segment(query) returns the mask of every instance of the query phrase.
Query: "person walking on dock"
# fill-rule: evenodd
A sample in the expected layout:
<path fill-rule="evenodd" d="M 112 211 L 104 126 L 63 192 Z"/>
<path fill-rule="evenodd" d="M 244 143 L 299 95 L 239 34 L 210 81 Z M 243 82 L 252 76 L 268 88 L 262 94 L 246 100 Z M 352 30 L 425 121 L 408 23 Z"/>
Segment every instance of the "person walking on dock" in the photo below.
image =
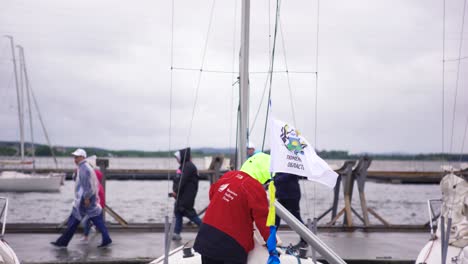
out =
<path fill-rule="evenodd" d="M 99 169 L 96 164 L 96 156 L 94 155 L 88 158 L 87 159 L 88 163 L 90 164 L 94 171 L 98 181 L 98 191 L 99 203 L 102 209 L 102 214 L 104 220 L 105 208 L 105 192 L 102 183 L 103 174 L 102 173 Z M 92 223 L 89 217 L 85 217 L 82 222 L 83 228 L 83 236 L 81 240 L 86 242 L 88 239 L 89 235 L 91 231 Z"/>
<path fill-rule="evenodd" d="M 82 149 L 77 149 L 72 154 L 74 157 L 74 162 L 78 167 L 75 185 L 75 199 L 73 205 L 72 212 L 68 220 L 66 229 L 58 239 L 50 244 L 59 247 L 67 247 L 81 221 L 85 216 L 89 217 L 98 230 L 102 235 L 102 242 L 97 248 L 108 247 L 112 242 L 112 241 L 109 235 L 102 216 L 102 209 L 99 203 L 97 178 L 94 171 L 86 160 L 86 152 Z"/>
<path fill-rule="evenodd" d="M 175 221 L 174 233 L 172 239 L 177 241 L 182 239 L 181 238 L 180 234 L 183 228 L 183 217 L 185 216 L 198 226 L 201 226 L 201 220 L 198 216 L 194 208 L 194 204 L 198 189 L 198 183 L 199 181 L 197 168 L 196 167 L 191 160 L 190 148 L 186 148 L 173 153 L 178 162 L 179 166 L 176 175 L 173 180 L 173 192 L 169 195 L 176 199 L 174 207 Z"/>

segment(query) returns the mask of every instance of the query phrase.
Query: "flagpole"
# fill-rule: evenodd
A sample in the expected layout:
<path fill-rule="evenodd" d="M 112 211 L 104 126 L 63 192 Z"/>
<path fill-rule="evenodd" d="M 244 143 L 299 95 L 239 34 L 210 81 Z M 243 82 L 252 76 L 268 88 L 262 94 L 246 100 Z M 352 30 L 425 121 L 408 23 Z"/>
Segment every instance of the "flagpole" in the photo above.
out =
<path fill-rule="evenodd" d="M 242 13 L 241 36 L 240 58 L 239 65 L 239 75 L 240 79 L 239 83 L 240 91 L 240 116 L 238 148 L 238 161 L 237 168 L 240 168 L 247 158 L 247 143 L 249 135 L 248 136 L 249 113 L 249 35 L 250 13 L 250 0 L 243 0 L 242 5 Z"/>

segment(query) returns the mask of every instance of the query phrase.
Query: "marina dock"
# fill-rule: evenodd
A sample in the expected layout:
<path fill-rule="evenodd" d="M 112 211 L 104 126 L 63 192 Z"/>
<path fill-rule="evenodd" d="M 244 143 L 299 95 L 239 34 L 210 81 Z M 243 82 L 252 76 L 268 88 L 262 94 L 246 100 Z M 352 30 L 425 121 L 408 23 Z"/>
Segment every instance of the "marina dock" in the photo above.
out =
<path fill-rule="evenodd" d="M 380 182 L 399 183 L 422 184 L 438 184 L 446 173 L 439 171 L 383 171 L 369 170 L 367 177 L 369 181 Z M 108 169 L 106 172 L 106 180 L 167 180 L 168 178 L 172 179 L 176 171 L 167 169 L 158 169 L 154 170 L 148 169 Z M 52 169 L 37 169 L 36 173 L 62 172 L 66 172 L 66 180 L 72 180 L 73 169 L 62 169 L 58 170 Z M 200 178 L 207 181 L 215 172 L 214 170 L 199 170 Z M 31 172 L 31 169 L 22 169 L 26 172 Z M 226 171 L 220 171 L 221 174 Z"/>
<path fill-rule="evenodd" d="M 76 233 L 68 248 L 55 248 L 49 243 L 58 237 L 60 233 L 54 232 L 41 233 L 33 232 L 16 232 L 14 228 L 9 228 L 15 233 L 7 233 L 5 237 L 15 251 L 22 263 L 27 264 L 57 264 L 68 263 L 72 264 L 125 263 L 135 264 L 140 263 L 147 263 L 163 254 L 164 233 L 157 228 L 153 230 L 144 228 L 136 229 L 111 228 L 111 235 L 114 242 L 111 247 L 104 249 L 96 248 L 101 239 L 99 234 L 92 233 L 88 244 L 80 241 L 80 232 Z M 319 237 L 331 248 L 348 263 L 400 263 L 405 264 L 414 263 L 419 252 L 429 238 L 429 232 L 420 230 L 414 232 L 386 231 L 369 231 L 357 230 L 349 232 L 337 232 L 333 230 L 323 231 L 319 229 Z M 284 245 L 295 244 L 298 240 L 297 234 L 287 230 L 280 230 L 279 235 Z M 171 243 L 173 249 L 195 238 L 196 230 L 192 228 L 188 228 L 182 233 L 183 241 Z M 311 256 L 310 248 L 307 255 Z"/>

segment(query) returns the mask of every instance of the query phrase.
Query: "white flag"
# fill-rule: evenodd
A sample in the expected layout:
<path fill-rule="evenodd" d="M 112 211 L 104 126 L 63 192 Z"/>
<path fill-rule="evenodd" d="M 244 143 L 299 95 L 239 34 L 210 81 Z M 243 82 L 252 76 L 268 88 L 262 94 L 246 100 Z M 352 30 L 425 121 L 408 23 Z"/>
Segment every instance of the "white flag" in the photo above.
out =
<path fill-rule="evenodd" d="M 318 156 L 313 148 L 301 134 L 298 130 L 284 122 L 277 120 L 270 116 L 270 137 L 271 155 L 270 172 L 284 172 L 307 177 L 309 180 L 319 182 L 331 188 L 335 186 L 338 174 L 332 170 L 326 162 Z"/>

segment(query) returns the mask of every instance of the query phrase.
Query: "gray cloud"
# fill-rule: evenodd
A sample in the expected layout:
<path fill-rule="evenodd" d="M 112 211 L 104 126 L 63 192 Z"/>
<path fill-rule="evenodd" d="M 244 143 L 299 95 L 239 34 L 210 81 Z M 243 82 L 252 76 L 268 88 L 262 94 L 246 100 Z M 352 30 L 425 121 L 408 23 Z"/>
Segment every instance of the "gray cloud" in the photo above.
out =
<path fill-rule="evenodd" d="M 70 2 L 56 1 L 6 0 L 0 11 L 0 34 L 13 34 L 17 43 L 25 47 L 31 82 L 39 100 L 46 123 L 54 144 L 95 146 L 118 149 L 166 150 L 169 146 L 169 122 L 171 71 L 171 3 L 166 1 L 140 1 L 136 3 L 121 1 L 88 1 Z M 321 1 L 318 65 L 319 74 L 317 135 L 315 135 L 315 74 L 289 73 L 295 112 L 293 116 L 287 74 L 275 73 L 273 87 L 273 111 L 278 118 L 295 124 L 313 144 L 316 138 L 319 149 L 345 149 L 354 152 L 434 152 L 441 151 L 442 89 L 442 7 L 440 1 L 376 1 L 363 0 L 350 2 L 338 1 Z M 237 86 L 232 87 L 236 74 L 201 73 L 197 105 L 193 115 L 193 108 L 199 72 L 175 70 L 173 74 L 171 136 L 171 148 L 190 146 L 233 147 L 237 102 Z M 282 71 L 287 68 L 291 71 L 316 71 L 316 3 L 312 1 L 282 2 L 281 29 L 278 39 L 275 69 Z M 173 66 L 183 68 L 200 68 L 207 34 L 211 1 L 176 1 L 174 21 Z M 239 1 L 217 1 L 209 37 L 204 65 L 205 70 L 237 71 L 239 40 Z M 1 140 L 16 140 L 18 136 L 15 95 L 8 42 L 3 37 L 0 41 L 0 121 L 2 125 L 0 136 Z M 250 71 L 261 72 L 268 70 L 269 39 L 267 1 L 252 1 Z M 468 112 L 466 60 L 461 61 L 454 135 L 454 150 L 459 151 Z M 457 58 L 458 52 L 462 0 L 447 2 L 446 58 Z M 457 66 L 457 62 L 447 62 L 445 78 L 445 151 L 449 146 Z M 266 78 L 266 74 L 251 74 L 251 123 L 259 104 Z M 257 145 L 261 145 L 265 115 L 266 97 L 251 136 Z M 35 125 L 39 140 L 45 142 L 36 120 Z M 466 56 L 466 41 L 461 56 Z"/>

